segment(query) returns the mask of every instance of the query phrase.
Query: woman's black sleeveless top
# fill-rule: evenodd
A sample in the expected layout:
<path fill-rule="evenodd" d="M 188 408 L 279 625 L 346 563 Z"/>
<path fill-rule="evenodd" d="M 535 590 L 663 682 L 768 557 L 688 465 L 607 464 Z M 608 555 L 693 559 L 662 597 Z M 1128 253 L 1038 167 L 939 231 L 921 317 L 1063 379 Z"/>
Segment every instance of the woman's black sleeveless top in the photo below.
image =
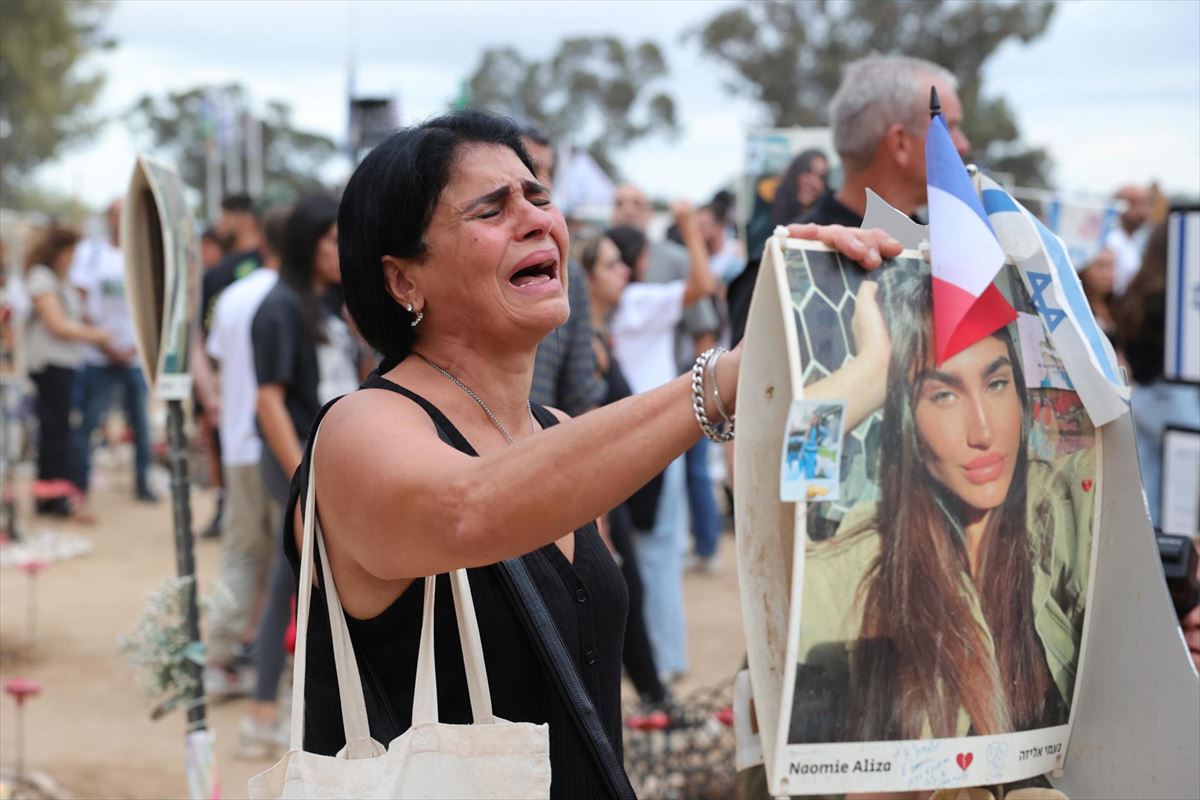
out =
<path fill-rule="evenodd" d="M 575 556 L 572 564 L 553 542 L 522 557 L 593 702 L 619 760 L 622 756 L 622 722 L 620 706 L 621 652 L 628 601 L 623 575 L 591 523 L 575 531 Z M 468 569 L 495 714 L 510 721 L 549 723 L 553 798 L 604 797 L 607 793 L 605 781 L 555 684 L 544 668 L 494 566 Z M 385 746 L 410 726 L 423 600 L 423 581 L 417 580 L 379 616 L 363 620 L 346 617 L 363 684 L 372 736 Z M 306 689 L 305 751 L 333 755 L 345 744 L 325 599 L 320 589 L 314 589 L 308 636 L 308 669 Z M 440 721 L 450 723 L 469 723 L 471 714 L 449 578 L 442 574 L 438 579 L 435 609 L 435 648 Z M 392 390 L 417 403 L 430 415 L 443 441 L 474 457 L 477 452 L 436 407 L 417 395 L 373 373 L 360 388 Z M 294 479 L 285 519 L 284 548 L 295 574 L 300 562 L 292 530 L 296 503 L 306 493 L 312 447 L 310 435 L 303 462 Z M 533 406 L 535 417 L 544 429 L 558 420 L 544 408 Z M 318 425 L 332 402 L 316 417 Z"/>

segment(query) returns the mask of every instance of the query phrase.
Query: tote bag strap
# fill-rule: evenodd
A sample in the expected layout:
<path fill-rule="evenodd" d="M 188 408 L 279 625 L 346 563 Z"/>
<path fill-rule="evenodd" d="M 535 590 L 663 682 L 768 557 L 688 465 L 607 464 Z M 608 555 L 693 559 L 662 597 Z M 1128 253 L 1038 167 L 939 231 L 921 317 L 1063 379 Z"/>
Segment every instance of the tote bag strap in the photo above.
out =
<path fill-rule="evenodd" d="M 469 696 L 474 724 L 490 724 L 495 721 L 477 619 L 466 569 L 451 571 L 450 576 Z M 425 577 L 424 607 L 413 701 L 412 725 L 435 723 L 439 720 L 434 649 L 434 617 L 437 576 Z"/>
<path fill-rule="evenodd" d="M 364 758 L 379 755 L 379 745 L 372 740 L 358 665 L 331 570 L 315 505 L 315 470 L 313 466 L 320 429 L 319 424 L 313 436 L 305 503 L 297 614 L 297 634 L 293 673 L 293 699 L 290 740 L 290 749 L 302 749 L 303 742 L 308 633 L 314 566 L 314 543 L 321 560 L 322 583 L 325 592 L 348 758 Z M 450 574 L 474 724 L 491 724 L 494 720 L 480 634 L 466 571 L 457 570 Z M 437 722 L 436 675 L 433 646 L 433 618 L 436 578 L 427 578 L 412 722 Z"/>
<path fill-rule="evenodd" d="M 378 755 L 378 747 L 371 740 L 361 680 L 344 615 L 332 576 L 322 534 L 315 510 L 315 472 L 313 466 L 320 430 L 319 424 L 314 432 L 305 502 L 303 534 L 298 593 L 297 632 L 293 672 L 293 704 L 290 738 L 290 749 L 303 749 L 305 687 L 307 668 L 307 636 L 313 587 L 314 549 L 320 551 L 322 580 L 331 630 L 331 639 L 348 757 L 352 759 Z"/>
<path fill-rule="evenodd" d="M 619 800 L 637 800 L 626 773 L 601 725 L 598 714 L 563 643 L 558 630 L 539 592 L 521 559 L 514 558 L 501 562 L 498 566 L 502 581 L 513 596 L 519 616 L 524 624 L 547 671 L 553 676 L 556 687 L 563 698 L 583 738 L 587 743 L 606 782 L 610 795 Z"/>

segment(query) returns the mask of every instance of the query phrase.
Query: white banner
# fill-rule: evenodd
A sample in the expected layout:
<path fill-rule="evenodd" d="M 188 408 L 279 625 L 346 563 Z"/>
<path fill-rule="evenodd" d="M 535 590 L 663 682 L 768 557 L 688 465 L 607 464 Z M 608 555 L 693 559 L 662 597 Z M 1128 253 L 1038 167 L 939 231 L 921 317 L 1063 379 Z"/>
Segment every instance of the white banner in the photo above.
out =
<path fill-rule="evenodd" d="M 1166 318 L 1164 342 L 1164 377 L 1168 380 L 1200 383 L 1200 209 L 1174 210 L 1168 217 L 1169 234 L 1166 291 Z"/>

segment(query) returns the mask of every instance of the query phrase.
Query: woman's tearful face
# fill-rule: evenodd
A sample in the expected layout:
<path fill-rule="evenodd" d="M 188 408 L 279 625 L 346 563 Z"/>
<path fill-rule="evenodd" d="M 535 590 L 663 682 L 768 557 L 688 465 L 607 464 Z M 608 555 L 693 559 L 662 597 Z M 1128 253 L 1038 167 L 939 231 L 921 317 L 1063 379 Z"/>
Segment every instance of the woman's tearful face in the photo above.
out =
<path fill-rule="evenodd" d="M 538 340 L 566 321 L 569 311 L 566 291 L 568 234 L 563 215 L 553 204 L 549 194 L 510 148 L 492 145 L 469 145 L 461 148 L 453 163 L 449 181 L 440 198 L 427 234 L 430 269 L 421 270 L 420 282 L 430 310 L 430 321 L 503 339 Z"/>

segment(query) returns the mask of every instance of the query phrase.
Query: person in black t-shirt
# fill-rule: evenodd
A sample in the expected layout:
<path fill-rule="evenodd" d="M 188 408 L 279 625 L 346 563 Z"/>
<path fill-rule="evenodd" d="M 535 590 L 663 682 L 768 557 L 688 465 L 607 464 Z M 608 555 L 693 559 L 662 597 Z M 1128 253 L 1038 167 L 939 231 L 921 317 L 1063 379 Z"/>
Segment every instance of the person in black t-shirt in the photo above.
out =
<path fill-rule="evenodd" d="M 264 477 L 268 482 L 268 490 L 282 502 L 286 498 L 292 475 L 299 463 L 303 443 L 322 403 L 358 387 L 358 345 L 341 315 L 339 262 L 337 244 L 337 203 L 329 196 L 315 195 L 300 199 L 286 225 L 280 279 L 264 299 L 253 320 L 251 332 L 258 389 L 258 424 L 264 440 Z"/>
<path fill-rule="evenodd" d="M 323 403 L 358 387 L 358 345 L 340 314 L 340 302 L 325 302 L 340 282 L 337 236 L 337 202 L 326 195 L 312 195 L 297 202 L 285 226 L 279 280 L 262 301 L 250 326 L 257 382 L 257 421 L 264 445 L 260 465 L 265 488 L 281 512 L 311 426 Z M 259 626 L 254 655 L 257 676 L 250 715 L 241 723 L 239 748 L 246 756 L 283 746 L 287 740 L 277 718 L 277 690 L 284 659 L 283 638 L 291 614 L 292 576 L 282 550 L 278 550 L 271 570 L 267 601 Z"/>

